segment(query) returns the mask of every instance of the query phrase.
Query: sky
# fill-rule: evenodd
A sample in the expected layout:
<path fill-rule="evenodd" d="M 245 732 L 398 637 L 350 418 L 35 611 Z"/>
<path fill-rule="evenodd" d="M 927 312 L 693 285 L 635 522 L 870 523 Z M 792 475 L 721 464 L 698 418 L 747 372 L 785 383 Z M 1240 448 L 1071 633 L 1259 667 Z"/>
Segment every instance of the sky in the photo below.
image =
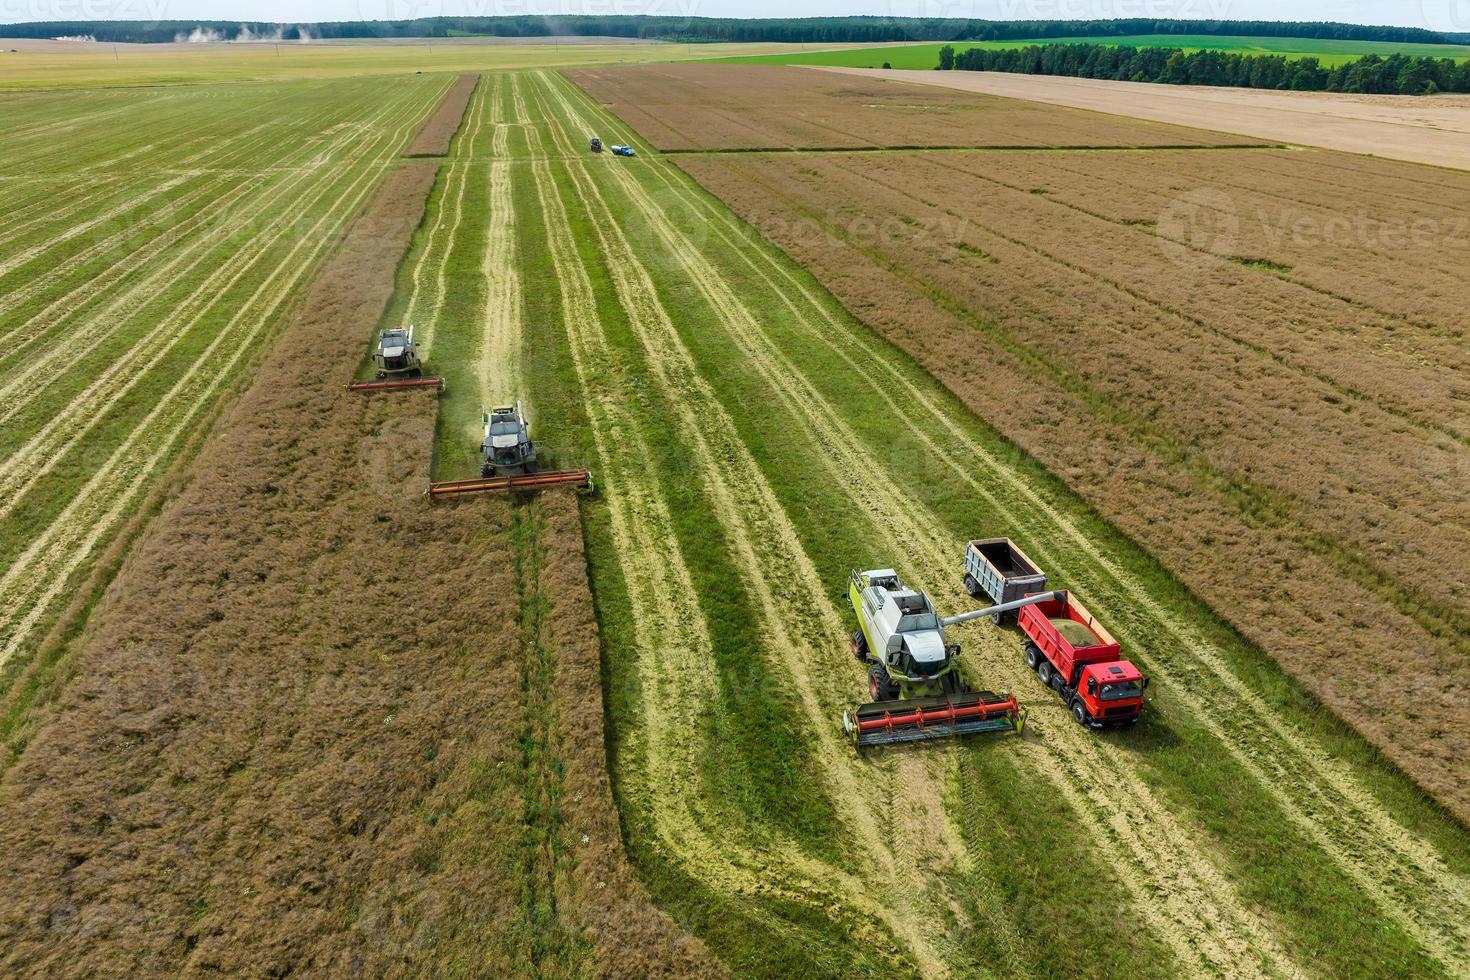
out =
<path fill-rule="evenodd" d="M 1153 0 L 0 0 L 0 23 L 45 20 L 243 20 L 292 23 L 318 21 L 396 19 L 443 15 L 588 14 L 634 14 L 723 17 L 763 17 L 873 15 L 976 18 L 996 20 L 1149 18 L 1331 21 L 1421 27 L 1441 30 L 1470 31 L 1470 0 Z"/>

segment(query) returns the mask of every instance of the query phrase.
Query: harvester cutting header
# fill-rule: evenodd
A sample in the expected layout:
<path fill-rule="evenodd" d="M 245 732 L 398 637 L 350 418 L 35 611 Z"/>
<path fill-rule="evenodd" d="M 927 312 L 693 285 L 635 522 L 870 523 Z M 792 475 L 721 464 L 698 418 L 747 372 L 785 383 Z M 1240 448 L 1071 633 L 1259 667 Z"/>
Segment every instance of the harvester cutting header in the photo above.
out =
<path fill-rule="evenodd" d="M 376 365 L 375 380 L 368 382 L 354 382 L 348 385 L 349 390 L 367 392 L 432 387 L 443 390 L 445 386 L 442 377 L 423 377 L 422 365 L 414 339 L 414 328 L 411 324 L 407 329 L 393 328 L 380 332 L 374 355 Z"/>
<path fill-rule="evenodd" d="M 521 403 L 482 411 L 483 437 L 480 448 L 481 462 L 481 478 L 431 483 L 428 492 L 431 499 L 480 493 L 505 493 L 537 491 L 559 486 L 569 486 L 590 490 L 595 488 L 588 470 L 539 471 L 535 446 Z"/>

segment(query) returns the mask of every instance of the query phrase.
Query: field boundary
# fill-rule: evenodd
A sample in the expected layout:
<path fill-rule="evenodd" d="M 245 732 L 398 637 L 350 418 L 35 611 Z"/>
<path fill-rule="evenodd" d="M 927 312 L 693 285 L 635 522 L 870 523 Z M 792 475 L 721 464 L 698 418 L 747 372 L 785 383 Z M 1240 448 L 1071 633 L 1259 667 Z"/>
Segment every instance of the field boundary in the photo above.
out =
<path fill-rule="evenodd" d="M 1295 149 L 1289 143 L 1246 143 L 1192 144 L 1166 144 L 1131 146 L 1076 144 L 1037 145 L 1024 144 L 994 145 L 910 145 L 900 144 L 860 147 L 745 147 L 711 149 L 680 148 L 658 151 L 667 156 L 713 156 L 751 154 L 790 154 L 795 155 L 830 154 L 935 153 L 1086 152 L 1137 153 L 1167 151 L 1218 151 L 1229 150 L 1278 151 Z"/>

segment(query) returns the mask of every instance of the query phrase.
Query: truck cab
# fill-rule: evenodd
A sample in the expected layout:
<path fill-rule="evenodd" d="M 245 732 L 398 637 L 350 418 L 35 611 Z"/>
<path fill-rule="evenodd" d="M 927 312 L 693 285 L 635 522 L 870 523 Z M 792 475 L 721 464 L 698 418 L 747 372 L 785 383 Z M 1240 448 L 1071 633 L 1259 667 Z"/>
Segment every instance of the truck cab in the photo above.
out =
<path fill-rule="evenodd" d="M 518 401 L 515 405 L 494 408 L 483 414 L 484 434 L 481 449 L 483 477 L 534 472 L 536 459 L 535 449 L 529 435 L 529 426 Z"/>
<path fill-rule="evenodd" d="M 1124 660 L 1106 663 L 1089 664 L 1083 668 L 1076 690 L 1076 700 L 1081 702 L 1082 717 L 1079 722 L 1090 727 L 1135 723 L 1140 715 L 1148 679 L 1131 662 Z M 1078 705 L 1074 700 L 1073 709 L 1074 719 L 1079 714 Z"/>
<path fill-rule="evenodd" d="M 381 332 L 374 356 L 377 366 L 376 377 L 381 380 L 386 377 L 399 375 L 418 376 L 420 372 L 420 365 L 413 336 L 413 327 L 406 329 L 398 328 L 387 329 Z"/>

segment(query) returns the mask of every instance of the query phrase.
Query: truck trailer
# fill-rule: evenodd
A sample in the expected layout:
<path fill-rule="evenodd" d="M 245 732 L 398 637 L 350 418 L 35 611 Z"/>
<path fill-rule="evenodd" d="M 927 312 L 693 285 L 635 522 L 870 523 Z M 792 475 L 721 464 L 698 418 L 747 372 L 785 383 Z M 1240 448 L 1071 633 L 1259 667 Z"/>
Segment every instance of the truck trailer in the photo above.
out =
<path fill-rule="evenodd" d="M 1131 662 L 1121 658 L 1121 646 L 1072 594 L 1059 590 L 1050 599 L 1019 608 L 1018 625 L 1027 638 L 1024 662 L 1063 700 L 1078 723 L 1095 730 L 1137 723 L 1140 716 L 1148 680 Z"/>

